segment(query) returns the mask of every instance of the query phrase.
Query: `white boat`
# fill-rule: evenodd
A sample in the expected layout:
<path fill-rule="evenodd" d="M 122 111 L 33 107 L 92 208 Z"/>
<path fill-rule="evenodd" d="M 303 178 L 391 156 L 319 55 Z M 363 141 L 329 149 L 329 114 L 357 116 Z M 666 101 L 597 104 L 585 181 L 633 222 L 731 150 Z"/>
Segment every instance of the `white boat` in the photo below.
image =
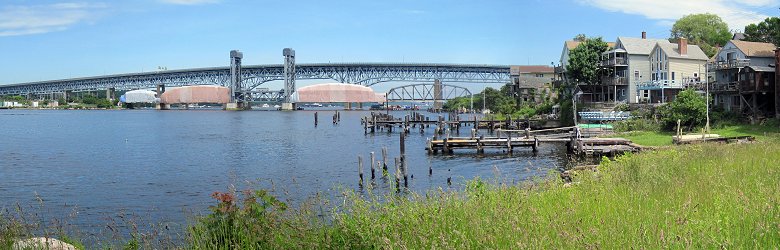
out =
<path fill-rule="evenodd" d="M 260 107 L 264 108 L 268 108 L 271 106 L 268 104 L 264 104 Z"/>

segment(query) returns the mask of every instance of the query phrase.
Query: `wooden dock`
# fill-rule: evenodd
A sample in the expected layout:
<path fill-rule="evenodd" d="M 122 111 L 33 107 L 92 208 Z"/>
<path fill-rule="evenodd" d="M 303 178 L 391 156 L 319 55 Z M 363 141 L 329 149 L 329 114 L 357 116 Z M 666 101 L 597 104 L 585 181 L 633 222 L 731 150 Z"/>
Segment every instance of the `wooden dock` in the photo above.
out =
<path fill-rule="evenodd" d="M 538 148 L 541 143 L 562 143 L 566 145 L 568 153 L 584 156 L 597 156 L 608 155 L 612 156 L 628 152 L 636 152 L 641 151 L 642 147 L 632 143 L 630 140 L 621 138 L 577 138 L 574 127 L 532 131 L 524 130 L 500 131 L 496 137 L 473 136 L 471 137 L 446 137 L 442 139 L 428 139 L 426 149 L 431 154 L 435 154 L 440 152 L 446 154 L 452 154 L 456 148 L 459 150 L 463 149 L 476 150 L 477 153 L 484 153 L 485 148 L 503 149 L 510 153 L 516 148 L 531 148 L 534 152 L 538 151 Z M 573 132 L 555 133 L 551 133 L 558 131 L 566 131 L 566 129 Z M 523 134 L 523 136 L 513 136 L 514 133 Z"/>
<path fill-rule="evenodd" d="M 397 118 L 392 115 L 379 112 L 373 112 L 368 116 L 361 118 L 361 124 L 363 125 L 365 133 L 373 133 L 386 130 L 391 133 L 394 128 L 401 128 L 401 131 L 407 132 L 418 127 L 421 131 L 432 126 L 437 134 L 444 134 L 446 129 L 455 130 L 465 127 L 471 127 L 477 129 L 486 129 L 491 132 L 498 129 L 507 130 L 514 130 L 530 128 L 533 122 L 541 122 L 544 120 L 514 119 L 508 118 L 505 120 L 482 119 L 476 115 L 472 115 L 469 119 L 462 120 L 458 114 L 454 113 L 449 114 L 446 119 L 441 115 L 433 119 L 432 118 L 417 112 L 412 112 L 402 117 Z"/>

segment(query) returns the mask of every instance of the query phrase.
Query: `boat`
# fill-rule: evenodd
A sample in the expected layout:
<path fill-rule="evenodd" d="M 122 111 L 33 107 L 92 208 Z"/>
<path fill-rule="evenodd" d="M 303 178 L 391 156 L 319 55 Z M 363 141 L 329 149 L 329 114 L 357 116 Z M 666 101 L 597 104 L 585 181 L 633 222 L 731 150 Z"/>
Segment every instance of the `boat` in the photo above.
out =
<path fill-rule="evenodd" d="M 268 104 L 264 104 L 260 107 L 265 108 L 270 108 L 270 105 Z"/>

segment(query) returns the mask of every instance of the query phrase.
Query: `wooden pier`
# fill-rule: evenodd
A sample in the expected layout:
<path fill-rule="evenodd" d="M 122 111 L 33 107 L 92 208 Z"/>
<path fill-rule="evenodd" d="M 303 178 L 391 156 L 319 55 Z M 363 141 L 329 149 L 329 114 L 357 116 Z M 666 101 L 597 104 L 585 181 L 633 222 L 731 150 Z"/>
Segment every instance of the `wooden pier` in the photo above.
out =
<path fill-rule="evenodd" d="M 562 128 L 539 130 L 498 130 L 497 136 L 493 137 L 477 136 L 472 132 L 472 137 L 446 137 L 442 139 L 428 139 L 426 149 L 431 154 L 441 153 L 448 154 L 453 153 L 455 149 L 465 149 L 476 150 L 477 153 L 484 153 L 485 148 L 503 149 L 510 153 L 516 148 L 531 148 L 534 152 L 538 151 L 538 148 L 541 143 L 564 143 L 567 147 L 568 152 L 576 155 L 587 156 L 615 155 L 630 152 L 635 152 L 640 151 L 642 147 L 631 142 L 630 140 L 621 138 L 583 138 L 577 136 L 577 131 L 575 127 L 566 127 Z"/>
<path fill-rule="evenodd" d="M 421 131 L 432 126 L 437 134 L 443 134 L 446 129 L 457 130 L 463 127 L 471 127 L 477 129 L 486 129 L 491 132 L 498 129 L 509 130 L 513 130 L 529 128 L 532 122 L 538 122 L 542 120 L 516 119 L 507 118 L 506 120 L 481 119 L 477 115 L 473 115 L 468 119 L 462 120 L 458 114 L 454 113 L 449 114 L 446 118 L 441 115 L 434 119 L 417 112 L 412 112 L 402 117 L 398 118 L 388 114 L 377 112 L 372 112 L 371 115 L 361 118 L 361 124 L 363 125 L 365 133 L 374 133 L 381 130 L 387 130 L 392 133 L 393 128 L 401 128 L 401 131 L 408 132 L 415 128 L 419 128 Z"/>

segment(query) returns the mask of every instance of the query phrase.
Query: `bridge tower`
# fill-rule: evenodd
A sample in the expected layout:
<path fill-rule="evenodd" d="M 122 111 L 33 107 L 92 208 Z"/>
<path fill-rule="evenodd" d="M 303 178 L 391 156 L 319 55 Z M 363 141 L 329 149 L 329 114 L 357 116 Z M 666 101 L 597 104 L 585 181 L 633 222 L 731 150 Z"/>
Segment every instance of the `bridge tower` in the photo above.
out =
<path fill-rule="evenodd" d="M 230 99 L 230 103 L 225 107 L 228 109 L 244 109 L 249 108 L 248 100 L 244 98 L 242 85 L 241 70 L 241 66 L 243 55 L 243 53 L 236 50 L 230 50 L 230 92 L 231 94 Z"/>
<path fill-rule="evenodd" d="M 295 110 L 295 106 L 292 100 L 292 95 L 296 88 L 295 83 L 295 77 L 296 73 L 295 64 L 295 51 L 290 48 L 285 48 L 283 51 L 283 55 L 285 59 L 284 66 L 284 100 L 282 104 L 282 110 Z"/>
<path fill-rule="evenodd" d="M 434 110 L 439 111 L 443 109 L 443 97 L 442 84 L 440 80 L 435 78 L 433 87 L 434 103 L 434 107 L 433 105 Z"/>

